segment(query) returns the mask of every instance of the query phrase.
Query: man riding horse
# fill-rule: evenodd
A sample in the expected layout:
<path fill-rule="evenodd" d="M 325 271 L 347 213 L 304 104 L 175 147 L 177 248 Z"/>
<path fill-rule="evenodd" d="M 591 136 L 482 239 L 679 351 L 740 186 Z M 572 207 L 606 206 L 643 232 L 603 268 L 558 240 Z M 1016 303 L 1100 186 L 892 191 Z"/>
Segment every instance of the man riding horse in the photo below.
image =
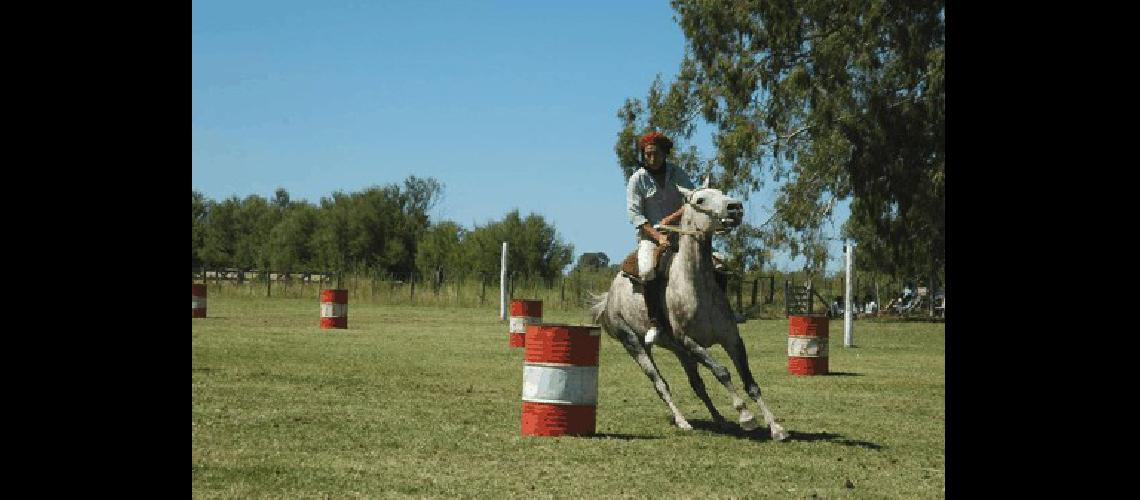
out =
<path fill-rule="evenodd" d="M 713 256 L 712 241 L 714 235 L 727 233 L 740 225 L 744 215 L 744 204 L 707 184 L 695 188 L 681 170 L 663 160 L 672 143 L 656 131 L 641 138 L 638 149 L 646 156 L 643 166 L 631 176 L 627 188 L 629 217 L 638 230 L 638 251 L 626 259 L 607 292 L 592 296 L 590 309 L 595 322 L 623 346 L 649 379 L 658 395 L 669 409 L 674 425 L 683 430 L 693 429 L 673 399 L 668 384 L 658 370 L 649 346 L 654 343 L 675 355 L 683 368 L 691 386 L 722 430 L 730 427 L 713 403 L 698 372 L 698 365 L 706 367 L 731 396 L 733 408 L 738 411 L 740 428 L 748 432 L 759 425 L 732 381 L 728 369 L 710 354 L 712 345 L 722 346 L 740 376 L 744 391 L 758 406 L 774 440 L 782 441 L 789 436 L 762 399 L 760 387 L 751 373 L 745 346 Z M 655 270 L 657 257 L 664 248 L 671 248 L 667 264 Z M 677 235 L 674 241 L 660 231 L 675 223 L 668 231 Z M 656 336 L 658 329 L 667 333 Z"/>
<path fill-rule="evenodd" d="M 677 186 L 693 190 L 693 184 L 683 170 L 673 164 L 668 163 L 666 159 L 673 146 L 672 140 L 659 132 L 655 131 L 641 137 L 638 142 L 640 168 L 630 177 L 627 186 L 627 211 L 631 222 L 636 228 L 638 277 L 643 285 L 643 293 L 649 313 L 651 327 L 645 336 L 646 347 L 651 347 L 663 327 L 661 305 L 662 286 L 654 270 L 663 252 L 675 238 L 661 232 L 658 227 L 672 225 L 679 221 L 682 213 L 683 199 Z M 715 251 L 713 257 L 717 272 L 717 284 L 727 294 L 727 269 L 720 257 Z M 743 316 L 736 314 L 735 319 L 738 323 L 744 322 Z"/>
<path fill-rule="evenodd" d="M 630 221 L 637 229 L 637 267 L 649 316 L 650 328 L 645 335 L 646 347 L 652 346 L 661 328 L 668 326 L 663 317 L 660 280 L 655 275 L 656 256 L 669 244 L 669 236 L 659 231 L 655 226 L 671 225 L 680 219 L 684 198 L 676 186 L 694 190 L 694 184 L 681 169 L 665 160 L 673 145 L 672 141 L 661 133 L 654 131 L 641 137 L 638 142 L 640 168 L 630 176 L 627 186 L 627 208 Z"/>

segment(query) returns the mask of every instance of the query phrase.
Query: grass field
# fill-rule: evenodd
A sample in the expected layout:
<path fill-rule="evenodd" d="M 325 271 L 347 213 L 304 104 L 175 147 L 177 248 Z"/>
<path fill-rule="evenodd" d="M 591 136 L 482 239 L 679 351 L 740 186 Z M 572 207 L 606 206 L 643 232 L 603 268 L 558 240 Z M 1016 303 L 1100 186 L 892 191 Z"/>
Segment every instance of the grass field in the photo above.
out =
<path fill-rule="evenodd" d="M 741 325 L 752 367 L 770 408 L 792 436 L 786 442 L 771 441 L 766 426 L 752 432 L 716 430 L 672 353 L 657 351 L 657 362 L 694 431 L 680 431 L 670 424 L 668 411 L 644 375 L 615 340 L 603 337 L 600 361 L 596 437 L 522 437 L 520 431 L 523 348 L 508 348 L 507 327 L 494 308 L 445 308 L 349 304 L 349 330 L 320 330 L 317 299 L 215 297 L 210 295 L 207 319 L 192 319 L 192 481 L 194 498 L 552 497 L 923 498 L 944 498 L 945 364 L 944 323 L 856 323 L 854 349 L 842 347 L 842 321 L 831 322 L 830 376 L 801 377 L 786 373 L 787 320 L 754 320 Z M 728 396 L 707 370 L 701 368 L 709 393 L 724 416 L 736 421 Z M 591 323 L 584 311 L 544 313 L 546 323 Z M 740 380 L 719 345 L 712 352 Z"/>

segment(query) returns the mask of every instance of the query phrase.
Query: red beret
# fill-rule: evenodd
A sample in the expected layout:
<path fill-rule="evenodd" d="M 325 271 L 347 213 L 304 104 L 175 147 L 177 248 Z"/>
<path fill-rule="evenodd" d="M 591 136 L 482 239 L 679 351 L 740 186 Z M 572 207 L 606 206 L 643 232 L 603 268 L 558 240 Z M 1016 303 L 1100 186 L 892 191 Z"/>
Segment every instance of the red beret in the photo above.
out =
<path fill-rule="evenodd" d="M 653 131 L 643 136 L 639 139 L 639 145 L 643 150 L 648 144 L 655 143 L 668 149 L 673 148 L 673 143 L 669 138 L 657 131 Z"/>

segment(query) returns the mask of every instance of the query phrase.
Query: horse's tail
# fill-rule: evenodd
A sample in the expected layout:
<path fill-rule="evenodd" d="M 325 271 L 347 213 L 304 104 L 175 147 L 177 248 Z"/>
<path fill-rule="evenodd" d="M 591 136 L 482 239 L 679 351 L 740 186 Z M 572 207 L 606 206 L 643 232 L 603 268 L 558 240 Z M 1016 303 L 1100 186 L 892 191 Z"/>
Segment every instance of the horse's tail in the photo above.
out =
<path fill-rule="evenodd" d="M 590 309 L 594 323 L 601 324 L 601 318 L 603 317 L 605 310 L 609 291 L 599 294 L 595 294 L 591 292 L 587 292 L 589 295 Z"/>

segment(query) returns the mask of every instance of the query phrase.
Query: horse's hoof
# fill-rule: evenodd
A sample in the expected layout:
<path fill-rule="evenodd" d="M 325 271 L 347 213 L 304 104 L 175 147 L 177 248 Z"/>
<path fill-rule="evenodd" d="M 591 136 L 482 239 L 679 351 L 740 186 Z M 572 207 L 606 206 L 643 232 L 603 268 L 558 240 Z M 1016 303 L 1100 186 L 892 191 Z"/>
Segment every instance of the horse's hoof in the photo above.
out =
<path fill-rule="evenodd" d="M 746 431 L 751 431 L 757 429 L 759 426 L 754 416 L 749 418 L 741 421 L 739 423 L 742 429 Z"/>
<path fill-rule="evenodd" d="M 675 424 L 682 430 L 693 430 L 692 426 L 686 420 L 682 419 L 676 419 Z"/>
<path fill-rule="evenodd" d="M 779 424 L 772 423 L 770 427 L 771 433 L 772 438 L 777 441 L 782 441 L 787 439 L 788 435 L 787 431 L 782 428 Z"/>

